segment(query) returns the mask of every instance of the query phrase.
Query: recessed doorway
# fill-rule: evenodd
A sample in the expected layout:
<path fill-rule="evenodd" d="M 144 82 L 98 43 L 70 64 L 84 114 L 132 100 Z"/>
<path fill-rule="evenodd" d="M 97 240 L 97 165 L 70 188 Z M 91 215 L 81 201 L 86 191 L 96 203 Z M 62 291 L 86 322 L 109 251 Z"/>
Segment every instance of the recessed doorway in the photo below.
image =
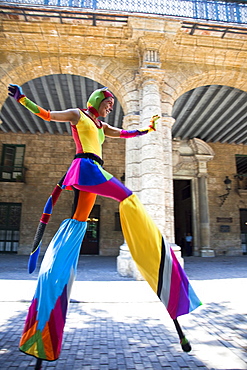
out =
<path fill-rule="evenodd" d="M 241 231 L 240 229 L 241 235 L 241 241 L 243 254 L 247 255 L 247 209 L 240 209 L 240 225 Z"/>
<path fill-rule="evenodd" d="M 192 215 L 192 208 L 191 185 L 191 180 L 186 180 L 173 180 L 174 190 L 174 212 L 175 236 L 175 243 L 182 248 L 181 249 L 182 256 L 189 256 L 193 255 L 193 238 Z"/>
<path fill-rule="evenodd" d="M 99 253 L 99 234 L 100 226 L 99 228 L 100 222 L 100 205 L 94 205 L 94 206 L 91 212 L 87 221 L 87 230 L 81 246 L 80 254 L 87 255 L 98 255 Z"/>

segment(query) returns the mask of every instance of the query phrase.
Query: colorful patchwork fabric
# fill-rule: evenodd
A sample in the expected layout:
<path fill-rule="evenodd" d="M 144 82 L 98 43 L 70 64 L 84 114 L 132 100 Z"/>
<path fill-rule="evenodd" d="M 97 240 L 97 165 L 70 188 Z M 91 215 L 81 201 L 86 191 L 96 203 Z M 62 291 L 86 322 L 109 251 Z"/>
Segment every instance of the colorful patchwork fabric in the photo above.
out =
<path fill-rule="evenodd" d="M 72 163 L 66 175 L 62 185 L 69 189 L 72 185 L 73 186 L 80 190 L 89 192 L 104 196 L 120 201 L 124 199 L 133 193 L 128 189 L 117 179 L 112 175 L 105 170 L 95 161 L 91 159 L 87 158 L 75 158 Z"/>
<path fill-rule="evenodd" d="M 62 184 L 68 186 L 78 184 L 78 185 L 93 186 L 104 183 L 106 181 L 110 180 L 113 176 L 102 168 L 97 162 L 91 159 L 87 158 L 77 158 L 73 160 L 71 165 L 68 170 L 64 180 Z"/>
<path fill-rule="evenodd" d="M 164 304 L 168 311 L 172 319 L 176 319 L 178 316 L 186 314 L 195 309 L 202 304 L 196 295 L 188 280 L 187 276 L 177 260 L 177 259 L 169 244 L 163 238 L 159 230 L 148 214 L 136 195 L 133 194 L 120 203 L 120 216 L 123 233 L 133 258 L 136 263 L 139 270 L 145 279 Z"/>
<path fill-rule="evenodd" d="M 131 138 L 144 135 L 148 133 L 150 133 L 148 132 L 152 130 L 149 128 L 144 128 L 146 129 L 134 130 L 121 130 L 120 135 L 121 139 L 122 138 L 128 139 L 126 138 Z"/>
<path fill-rule="evenodd" d="M 95 153 L 98 157 L 102 158 L 102 145 L 105 139 L 104 131 L 102 125 L 101 127 L 97 127 L 93 120 L 88 116 L 80 110 L 80 119 L 77 125 L 71 125 L 72 133 L 76 146 L 76 154 L 81 153 Z"/>
<path fill-rule="evenodd" d="M 20 343 L 20 350 L 28 354 L 44 360 L 52 361 L 57 359 L 60 353 L 67 309 L 72 285 L 75 278 L 79 254 L 82 241 L 86 231 L 87 223 L 78 221 L 74 219 L 67 219 L 62 222 L 59 229 L 50 244 L 43 259 L 39 274 L 37 288 L 28 313 Z"/>
<path fill-rule="evenodd" d="M 139 136 L 141 136 L 153 131 L 156 131 L 157 120 L 158 121 L 160 117 L 157 115 L 154 116 L 153 115 L 150 121 L 152 123 L 148 127 L 140 129 L 130 130 L 121 130 L 120 135 L 121 138 L 125 138 L 125 139 L 134 137 Z"/>
<path fill-rule="evenodd" d="M 33 102 L 25 96 L 23 96 L 17 101 L 24 106 L 33 113 L 43 119 L 43 120 L 50 121 L 50 111 L 48 111 L 43 108 L 42 108 L 35 103 Z"/>

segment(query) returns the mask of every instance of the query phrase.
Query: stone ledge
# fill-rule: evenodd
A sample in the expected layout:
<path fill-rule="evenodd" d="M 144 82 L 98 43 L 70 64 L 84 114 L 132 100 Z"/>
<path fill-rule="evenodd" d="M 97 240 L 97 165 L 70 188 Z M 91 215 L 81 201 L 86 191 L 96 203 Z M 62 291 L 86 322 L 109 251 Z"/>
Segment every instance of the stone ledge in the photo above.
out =
<path fill-rule="evenodd" d="M 214 250 L 208 249 L 204 249 L 206 250 L 201 250 L 201 257 L 215 257 L 215 253 Z"/>

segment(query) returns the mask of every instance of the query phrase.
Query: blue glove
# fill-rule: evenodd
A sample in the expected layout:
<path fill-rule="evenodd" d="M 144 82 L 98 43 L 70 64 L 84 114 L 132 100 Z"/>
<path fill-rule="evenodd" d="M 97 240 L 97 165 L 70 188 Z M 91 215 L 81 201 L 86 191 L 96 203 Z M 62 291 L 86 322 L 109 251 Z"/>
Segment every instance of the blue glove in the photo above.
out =
<path fill-rule="evenodd" d="M 19 101 L 19 99 L 25 96 L 23 93 L 22 89 L 19 85 L 13 84 L 9 84 L 8 89 L 9 93 L 7 94 L 12 97 L 17 101 Z"/>

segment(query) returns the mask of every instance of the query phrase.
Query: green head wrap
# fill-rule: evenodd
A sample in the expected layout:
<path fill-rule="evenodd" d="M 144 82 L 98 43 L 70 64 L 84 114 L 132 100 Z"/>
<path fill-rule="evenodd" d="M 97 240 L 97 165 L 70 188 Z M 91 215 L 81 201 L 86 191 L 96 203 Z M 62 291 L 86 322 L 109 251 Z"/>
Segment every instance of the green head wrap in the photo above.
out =
<path fill-rule="evenodd" d="M 107 87 L 103 87 L 103 88 L 95 90 L 90 96 L 87 102 L 87 106 L 88 110 L 94 114 L 97 118 L 99 115 L 98 110 L 100 105 L 103 100 L 109 97 L 113 97 L 114 98 L 113 94 L 110 91 L 109 92 Z"/>

